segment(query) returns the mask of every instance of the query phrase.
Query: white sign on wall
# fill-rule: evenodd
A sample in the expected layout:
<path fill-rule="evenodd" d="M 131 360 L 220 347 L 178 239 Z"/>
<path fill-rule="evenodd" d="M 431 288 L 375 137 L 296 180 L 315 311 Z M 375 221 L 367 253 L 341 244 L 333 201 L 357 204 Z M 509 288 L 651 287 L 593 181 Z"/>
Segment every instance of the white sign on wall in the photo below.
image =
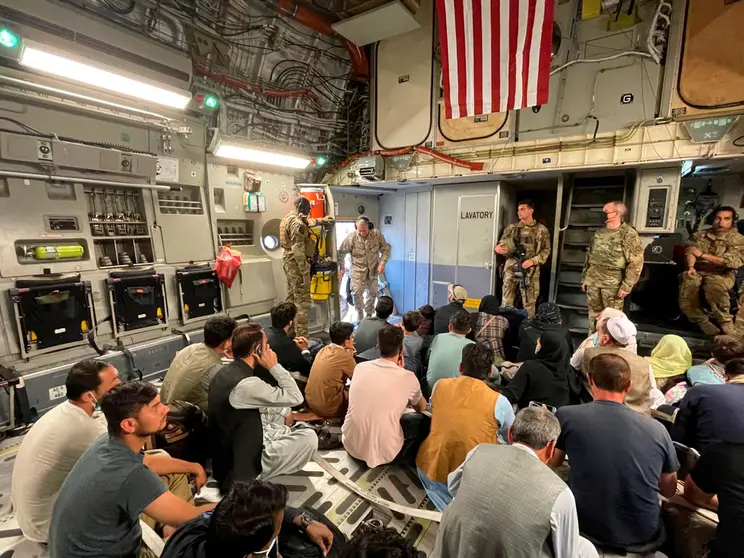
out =
<path fill-rule="evenodd" d="M 158 157 L 156 173 L 156 182 L 162 182 L 177 183 L 179 180 L 179 162 L 178 158 L 166 157 Z"/>

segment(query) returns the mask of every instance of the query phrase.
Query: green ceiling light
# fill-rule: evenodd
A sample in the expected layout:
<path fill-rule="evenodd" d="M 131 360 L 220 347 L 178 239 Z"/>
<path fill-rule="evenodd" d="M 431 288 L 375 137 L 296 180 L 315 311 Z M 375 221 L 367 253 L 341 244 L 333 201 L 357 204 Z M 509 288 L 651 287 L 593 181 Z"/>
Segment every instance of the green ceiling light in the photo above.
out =
<path fill-rule="evenodd" d="M 209 109 L 214 109 L 218 107 L 219 102 L 216 96 L 212 95 L 206 95 L 204 98 L 204 106 Z"/>
<path fill-rule="evenodd" d="M 322 155 L 318 155 L 315 159 L 315 167 L 322 167 L 329 161 L 326 157 Z"/>
<path fill-rule="evenodd" d="M 0 46 L 11 49 L 16 48 L 20 42 L 20 38 L 10 30 L 6 28 L 2 28 L 0 31 Z"/>

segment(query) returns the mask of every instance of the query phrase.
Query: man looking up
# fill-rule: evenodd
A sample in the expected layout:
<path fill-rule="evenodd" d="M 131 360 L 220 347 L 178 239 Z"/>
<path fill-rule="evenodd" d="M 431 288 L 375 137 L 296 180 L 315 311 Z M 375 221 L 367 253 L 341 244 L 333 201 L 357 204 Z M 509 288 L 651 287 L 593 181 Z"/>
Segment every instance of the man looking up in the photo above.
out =
<path fill-rule="evenodd" d="M 67 400 L 45 414 L 34 425 L 24 438 L 14 463 L 12 479 L 11 504 L 22 532 L 26 538 L 39 543 L 47 543 L 53 506 L 64 481 L 80 457 L 106 431 L 105 422 L 93 418 L 94 411 L 101 398 L 111 389 L 119 384 L 118 373 L 115 367 L 103 361 L 84 360 L 73 365 L 65 382 Z"/>
<path fill-rule="evenodd" d="M 623 405 L 631 386 L 631 370 L 624 358 L 616 354 L 601 354 L 591 359 L 589 375 L 594 401 L 587 404 L 558 408 L 557 416 L 561 424 L 561 432 L 550 466 L 561 466 L 567 454 L 570 461 L 569 486 L 575 496 L 581 532 L 596 544 L 629 552 L 646 552 L 660 539 L 661 515 L 658 493 L 668 498 L 675 494 L 679 464 L 670 436 L 662 424 Z"/>
<path fill-rule="evenodd" d="M 534 203 L 530 200 L 523 200 L 518 202 L 517 210 L 519 221 L 507 226 L 499 242 L 494 249 L 495 254 L 507 257 L 504 269 L 504 278 L 502 292 L 502 306 L 513 306 L 517 287 L 520 291 L 523 307 L 531 318 L 535 313 L 536 302 L 540 293 L 540 266 L 546 263 L 550 255 L 550 235 L 548 229 L 534 219 Z M 522 274 L 526 274 L 526 290 L 522 280 Z M 521 251 L 523 256 L 521 266 L 518 262 Z"/>
<path fill-rule="evenodd" d="M 622 310 L 625 297 L 629 294 L 639 279 L 643 265 L 643 248 L 637 231 L 631 226 L 623 221 L 623 217 L 627 211 L 627 206 L 621 202 L 610 202 L 604 206 L 603 211 L 606 217 L 606 227 L 595 232 L 588 249 L 582 274 L 582 288 L 587 295 L 590 331 L 596 331 L 596 319 L 606 307 Z"/>
<path fill-rule="evenodd" d="M 149 558 L 153 555 L 143 547 L 139 516 L 143 513 L 162 525 L 175 527 L 196 517 L 215 505 L 195 506 L 185 475 L 171 475 L 171 491 L 157 475 L 162 474 L 199 472 L 196 481 L 197 490 L 206 482 L 206 475 L 200 466 L 161 455 L 142 455 L 142 450 L 147 438 L 165 427 L 168 408 L 160 400 L 156 388 L 148 383 L 135 381 L 113 388 L 101 399 L 101 407 L 107 421 L 109 435 L 100 437 L 80 458 L 63 484 L 53 510 L 49 540 L 50 558 Z"/>
<path fill-rule="evenodd" d="M 232 333 L 238 323 L 228 316 L 217 316 L 207 320 L 204 326 L 204 342 L 191 344 L 178 352 L 172 362 L 166 374 L 160 393 L 161 400 L 166 404 L 181 400 L 196 404 L 206 413 L 208 412 L 208 397 L 202 381 L 203 376 L 207 370 L 221 363 L 221 356 L 230 351 Z"/>
<path fill-rule="evenodd" d="M 390 246 L 386 241 L 382 233 L 376 229 L 370 230 L 370 220 L 363 216 L 357 219 L 355 226 L 356 230 L 349 234 L 338 249 L 339 271 L 339 280 L 345 273 L 343 265 L 345 255 L 351 253 L 351 284 L 355 306 L 359 320 L 366 316 L 372 316 L 376 298 L 378 293 L 378 275 L 384 273 L 386 264 L 390 257 Z M 365 293 L 367 297 L 365 302 Z"/>
<path fill-rule="evenodd" d="M 468 297 L 467 291 L 463 286 L 455 284 L 448 284 L 448 304 L 436 309 L 433 322 L 433 334 L 436 335 L 448 332 L 451 317 L 456 314 L 464 310 L 464 304 Z"/>
<path fill-rule="evenodd" d="M 310 235 L 310 227 L 314 227 L 322 223 L 330 223 L 333 219 L 329 216 L 319 220 L 315 219 L 308 219 L 311 209 L 310 200 L 299 195 L 294 201 L 294 210 L 288 213 L 282 220 L 280 224 L 280 246 L 283 250 L 283 267 L 286 280 L 287 302 L 297 304 L 297 315 L 295 321 L 295 335 L 307 338 L 309 333 L 308 326 L 308 315 L 311 307 L 310 284 L 310 265 L 315 253 L 315 242 Z"/>
<path fill-rule="evenodd" d="M 680 275 L 679 306 L 686 316 L 704 332 L 709 335 L 719 335 L 719 328 L 727 335 L 734 335 L 733 319 L 730 313 L 730 290 L 733 288 L 737 269 L 744 264 L 744 237 L 733 227 L 735 211 L 730 205 L 716 208 L 712 227 L 693 234 L 686 246 L 686 256 L 687 270 Z M 700 289 L 717 324 L 713 324 L 700 306 Z"/>

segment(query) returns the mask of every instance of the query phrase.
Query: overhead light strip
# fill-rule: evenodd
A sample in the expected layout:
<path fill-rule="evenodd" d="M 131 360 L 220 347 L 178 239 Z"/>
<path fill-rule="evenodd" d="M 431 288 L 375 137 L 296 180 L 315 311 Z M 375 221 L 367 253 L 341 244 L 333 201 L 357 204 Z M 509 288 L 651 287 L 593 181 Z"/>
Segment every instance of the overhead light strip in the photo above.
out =
<path fill-rule="evenodd" d="M 220 143 L 213 155 L 217 157 L 268 165 L 290 168 L 301 170 L 306 168 L 312 160 L 308 157 L 299 156 L 276 152 L 244 147 L 235 144 L 225 143 Z"/>
<path fill-rule="evenodd" d="M 117 94 L 135 98 L 148 102 L 176 109 L 183 110 L 191 100 L 191 96 L 185 93 L 181 93 L 153 85 L 80 62 L 30 46 L 26 46 L 23 51 L 21 59 L 22 66 L 109 91 Z"/>

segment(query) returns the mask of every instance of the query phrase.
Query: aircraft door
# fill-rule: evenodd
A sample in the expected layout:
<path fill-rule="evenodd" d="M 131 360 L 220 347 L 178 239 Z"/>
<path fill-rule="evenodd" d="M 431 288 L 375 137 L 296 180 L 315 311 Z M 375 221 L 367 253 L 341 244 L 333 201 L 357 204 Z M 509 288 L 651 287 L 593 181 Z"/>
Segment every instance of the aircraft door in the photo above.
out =
<path fill-rule="evenodd" d="M 466 288 L 471 298 L 480 298 L 493 292 L 495 277 L 495 255 L 493 251 L 496 239 L 499 193 L 478 195 L 458 195 L 458 202 L 455 282 Z"/>

